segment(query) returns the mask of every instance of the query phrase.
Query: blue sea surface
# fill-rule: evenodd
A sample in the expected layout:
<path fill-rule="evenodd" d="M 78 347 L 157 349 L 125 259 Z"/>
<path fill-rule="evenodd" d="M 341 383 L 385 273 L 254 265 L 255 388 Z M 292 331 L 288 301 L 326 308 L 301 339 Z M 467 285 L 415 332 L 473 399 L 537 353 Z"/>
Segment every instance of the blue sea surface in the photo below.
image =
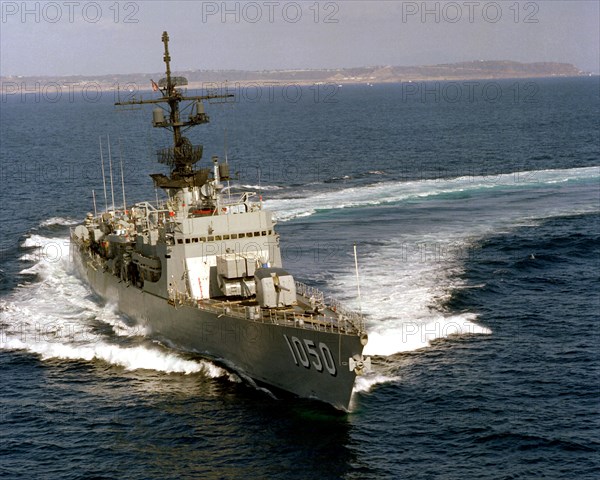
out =
<path fill-rule="evenodd" d="M 164 171 L 153 152 L 169 143 L 169 136 L 151 128 L 151 109 L 116 110 L 112 91 L 92 103 L 77 95 L 52 102 L 32 95 L 3 97 L 0 106 L 0 380 L 0 477 L 8 479 L 239 479 L 600 479 L 600 83 L 596 77 L 494 81 L 499 98 L 479 95 L 448 98 L 448 83 L 421 85 L 427 95 L 407 95 L 406 85 L 302 86 L 300 99 L 270 88 L 257 100 L 241 89 L 235 102 L 206 105 L 212 123 L 188 134 L 193 143 L 204 143 L 205 157 L 226 155 L 236 176 L 233 185 L 253 189 L 277 215 L 284 265 L 300 280 L 320 288 L 365 313 L 373 371 L 357 380 L 350 413 L 344 415 L 314 401 L 278 396 L 205 359 L 175 351 L 151 341 L 143 331 L 95 296 L 74 274 L 69 258 L 68 231 L 93 209 L 92 189 L 99 209 L 105 208 L 99 146 L 107 166 L 110 143 L 116 205 L 122 204 L 121 162 L 127 203 L 157 198 L 149 174 Z M 353 245 L 357 244 L 362 297 L 357 299 Z"/>

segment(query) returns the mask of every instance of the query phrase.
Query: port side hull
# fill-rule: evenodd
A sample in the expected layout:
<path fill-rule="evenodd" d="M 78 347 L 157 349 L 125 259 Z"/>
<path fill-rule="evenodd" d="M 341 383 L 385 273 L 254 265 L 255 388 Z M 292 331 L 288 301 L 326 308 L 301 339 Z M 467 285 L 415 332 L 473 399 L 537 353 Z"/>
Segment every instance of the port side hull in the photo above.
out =
<path fill-rule="evenodd" d="M 174 306 L 164 298 L 154 295 L 121 281 L 117 277 L 91 266 L 86 254 L 74 247 L 73 256 L 79 272 L 97 294 L 109 301 L 115 302 L 119 310 L 148 329 L 152 337 L 174 348 L 196 353 L 218 361 L 255 380 L 305 398 L 315 398 L 328 403 L 339 409 L 348 410 L 356 373 L 349 369 L 349 358 L 360 357 L 363 349 L 359 336 L 307 329 L 294 326 L 260 322 L 207 311 L 188 305 Z"/>

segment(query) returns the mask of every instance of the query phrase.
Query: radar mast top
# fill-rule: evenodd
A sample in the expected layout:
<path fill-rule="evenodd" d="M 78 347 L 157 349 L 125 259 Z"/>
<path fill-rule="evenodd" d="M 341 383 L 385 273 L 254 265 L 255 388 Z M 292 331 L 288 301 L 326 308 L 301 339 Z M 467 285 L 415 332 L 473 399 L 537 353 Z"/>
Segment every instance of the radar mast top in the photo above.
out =
<path fill-rule="evenodd" d="M 195 186 L 202 186 L 208 179 L 208 170 L 195 170 L 194 166 L 202 157 L 203 149 L 202 145 L 193 145 L 188 138 L 182 135 L 184 131 L 191 127 L 209 122 L 209 117 L 204 111 L 204 100 L 234 97 L 232 94 L 218 95 L 185 96 L 176 87 L 184 86 L 188 84 L 187 78 L 171 75 L 168 32 L 164 31 L 162 35 L 162 41 L 164 45 L 164 61 L 166 66 L 165 77 L 157 84 L 152 80 L 153 90 L 162 92 L 162 98 L 146 100 L 133 100 L 114 103 L 118 106 L 148 104 L 158 105 L 153 111 L 153 126 L 170 130 L 173 135 L 173 146 L 157 150 L 158 161 L 171 167 L 171 177 L 160 174 L 151 175 L 157 186 L 163 188 L 181 188 Z M 187 119 L 182 119 L 182 113 L 188 109 L 190 113 Z M 190 102 L 181 109 L 180 102 Z M 163 102 L 168 107 L 162 107 Z"/>

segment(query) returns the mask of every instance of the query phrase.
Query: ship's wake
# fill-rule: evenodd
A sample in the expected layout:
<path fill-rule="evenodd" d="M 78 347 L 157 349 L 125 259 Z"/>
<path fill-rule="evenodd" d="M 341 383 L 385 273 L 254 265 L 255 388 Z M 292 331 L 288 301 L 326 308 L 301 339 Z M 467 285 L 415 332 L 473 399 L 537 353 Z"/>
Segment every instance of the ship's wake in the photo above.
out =
<path fill-rule="evenodd" d="M 29 236 L 22 244 L 23 254 L 20 259 L 27 267 L 21 270 L 20 275 L 22 281 L 12 293 L 0 300 L 0 350 L 22 350 L 37 354 L 43 359 L 54 359 L 100 361 L 129 370 L 145 369 L 168 373 L 191 374 L 200 374 L 211 378 L 222 377 L 237 381 L 237 377 L 209 361 L 185 358 L 179 354 L 149 340 L 143 328 L 134 325 L 116 311 L 114 305 L 98 303 L 87 286 L 73 274 L 69 254 L 69 242 L 67 237 L 51 236 L 37 233 Z M 60 230 L 72 223 L 65 219 L 53 218 L 40 223 L 40 230 L 47 232 Z"/>
<path fill-rule="evenodd" d="M 23 350 L 39 355 L 41 359 L 100 361 L 129 370 L 145 369 L 168 373 L 201 374 L 211 378 L 224 377 L 237 382 L 239 377 L 209 361 L 185 358 L 179 353 L 150 341 L 144 328 L 131 322 L 117 311 L 115 305 L 99 303 L 90 290 L 73 272 L 69 256 L 69 239 L 60 235 L 73 222 L 57 218 L 42 222 L 37 233 L 31 234 L 23 243 L 21 261 L 25 267 L 20 272 L 21 283 L 10 295 L 0 300 L 0 349 Z M 432 340 L 455 334 L 490 332 L 476 324 L 474 314 L 447 316 L 429 307 L 448 292 L 448 278 L 455 277 L 460 265 L 458 261 L 441 266 L 438 262 L 422 262 L 417 258 L 406 257 L 403 262 L 385 263 L 401 246 L 391 243 L 361 259 L 361 275 L 365 283 L 370 285 L 368 296 L 363 297 L 362 307 L 369 317 L 369 342 L 365 350 L 366 355 L 386 356 L 427 347 Z M 368 391 L 373 385 L 398 380 L 397 374 L 382 371 L 375 366 L 375 373 L 356 379 L 355 392 Z M 329 285 L 332 291 L 349 292 L 348 286 L 354 284 L 353 271 L 337 276 Z M 345 298 L 351 306 L 357 308 L 356 298 Z M 410 318 L 409 322 L 396 320 Z"/>
<path fill-rule="evenodd" d="M 278 217 L 283 221 L 310 217 L 335 209 L 358 209 L 368 207 L 401 208 L 402 228 L 395 232 L 382 226 L 383 235 L 378 235 L 372 247 L 366 239 L 363 249 L 359 243 L 360 280 L 363 291 L 361 306 L 357 300 L 355 274 L 349 261 L 347 270 L 328 281 L 327 288 L 332 294 L 356 310 L 361 308 L 366 316 L 369 341 L 363 354 L 387 358 L 373 362 L 373 373 L 357 379 L 355 391 L 368 391 L 373 385 L 401 380 L 400 361 L 393 361 L 394 355 L 430 347 L 435 340 L 466 335 L 490 335 L 492 330 L 481 325 L 476 312 L 458 312 L 446 307 L 453 293 L 463 288 L 481 288 L 485 285 L 470 285 L 465 278 L 465 265 L 470 261 L 476 261 L 480 242 L 488 236 L 521 225 L 534 225 L 547 218 L 597 211 L 597 183 L 600 173 L 598 166 L 557 170 L 529 171 L 484 177 L 478 176 L 408 182 L 388 182 L 325 192 L 306 198 L 278 198 L 266 203 L 270 208 L 279 209 Z"/>
<path fill-rule="evenodd" d="M 413 214 L 413 218 L 428 217 L 420 222 L 402 221 L 406 231 L 390 232 L 369 248 L 359 248 L 360 276 L 363 294 L 360 307 L 355 294 L 355 273 L 350 264 L 327 281 L 326 289 L 350 307 L 365 312 L 369 341 L 363 353 L 375 357 L 373 372 L 356 380 L 355 392 L 369 391 L 373 385 L 401 380 L 402 371 L 395 355 L 430 347 L 435 340 L 464 335 L 490 335 L 490 329 L 481 325 L 476 312 L 456 312 L 446 306 L 453 293 L 464 288 L 478 288 L 484 285 L 470 285 L 464 275 L 466 264 L 476 258 L 478 245 L 487 235 L 509 230 L 517 225 L 536 224 L 540 219 L 597 210 L 597 185 L 600 169 L 592 167 L 499 175 L 494 180 L 479 177 L 403 183 L 389 183 L 339 190 L 301 198 L 271 200 L 268 207 L 278 209 L 280 220 L 311 216 L 321 208 L 360 207 L 385 204 L 389 198 L 408 196 L 440 199 L 442 203 L 424 206 L 422 201 L 405 207 L 404 214 Z M 129 322 L 110 305 L 98 304 L 87 286 L 73 274 L 68 256 L 69 246 L 65 230 L 73 221 L 54 217 L 45 221 L 23 243 L 21 260 L 26 266 L 20 273 L 22 283 L 12 293 L 0 300 L 0 348 L 25 350 L 46 358 L 98 360 L 127 369 L 150 369 L 166 373 L 196 374 L 240 380 L 210 361 L 187 358 L 173 350 L 152 342 L 145 331 Z"/>
<path fill-rule="evenodd" d="M 360 307 L 356 295 L 343 300 L 354 309 L 361 308 L 366 317 L 369 341 L 364 350 L 364 355 L 389 358 L 383 361 L 373 361 L 373 372 L 357 379 L 354 391 L 363 392 L 368 391 L 376 384 L 402 381 L 400 363 L 390 360 L 394 355 L 430 347 L 435 340 L 467 335 L 488 335 L 492 333 L 490 329 L 478 323 L 478 314 L 471 312 L 449 312 L 444 306 L 454 291 L 466 287 L 463 275 L 465 257 L 475 247 L 470 245 L 470 240 L 458 237 L 452 238 L 446 233 L 434 241 L 430 238 L 428 243 L 414 244 L 406 237 L 390 240 L 383 246 L 364 254 L 360 260 L 360 282 L 368 293 L 363 295 Z M 349 295 L 356 280 L 353 271 L 342 275 L 338 275 L 330 286 L 337 296 Z"/>
<path fill-rule="evenodd" d="M 360 308 L 367 315 L 368 323 L 369 342 L 364 351 L 365 355 L 389 356 L 398 353 L 417 350 L 431 345 L 433 340 L 459 334 L 490 334 L 490 330 L 475 323 L 477 315 L 473 313 L 456 313 L 445 311 L 444 306 L 453 292 L 466 286 L 463 278 L 464 262 L 476 248 L 465 238 L 452 238 L 447 232 L 436 239 L 430 238 L 429 242 L 415 243 L 408 240 L 408 236 L 388 240 L 384 246 L 364 253 L 361 258 L 360 275 L 361 283 L 368 288 L 368 295 L 363 295 L 360 307 L 356 298 L 347 298 L 346 302 L 356 309 Z M 348 293 L 348 286 L 356 283 L 353 271 L 337 276 L 330 287 L 341 294 L 344 290 Z"/>
<path fill-rule="evenodd" d="M 463 176 L 454 178 L 444 178 L 404 181 L 387 181 L 338 189 L 328 188 L 321 192 L 306 192 L 306 196 L 295 196 L 291 198 L 276 196 L 265 201 L 265 207 L 274 211 L 278 220 L 283 222 L 298 218 L 311 216 L 325 211 L 391 205 L 408 202 L 469 197 L 494 193 L 498 194 L 531 188 L 542 188 L 571 183 L 598 179 L 600 170 L 598 166 L 566 169 L 522 171 L 503 174 Z"/>

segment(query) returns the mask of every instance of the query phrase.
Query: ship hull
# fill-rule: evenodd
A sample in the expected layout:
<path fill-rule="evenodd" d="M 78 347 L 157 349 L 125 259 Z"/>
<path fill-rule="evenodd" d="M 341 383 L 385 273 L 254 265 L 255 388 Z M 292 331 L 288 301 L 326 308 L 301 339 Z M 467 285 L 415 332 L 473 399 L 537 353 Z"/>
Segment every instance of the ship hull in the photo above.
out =
<path fill-rule="evenodd" d="M 173 348 L 196 353 L 216 361 L 258 382 L 273 386 L 301 397 L 317 399 L 332 405 L 338 409 L 348 411 L 356 373 L 349 368 L 350 358 L 361 358 L 363 345 L 359 336 L 329 331 L 321 331 L 299 327 L 244 319 L 204 310 L 200 307 L 189 305 L 174 305 L 164 298 L 151 294 L 120 280 L 116 277 L 93 266 L 84 251 L 73 248 L 73 258 L 79 273 L 89 284 L 95 293 L 107 300 L 115 303 L 120 311 L 144 327 L 150 336 Z"/>

